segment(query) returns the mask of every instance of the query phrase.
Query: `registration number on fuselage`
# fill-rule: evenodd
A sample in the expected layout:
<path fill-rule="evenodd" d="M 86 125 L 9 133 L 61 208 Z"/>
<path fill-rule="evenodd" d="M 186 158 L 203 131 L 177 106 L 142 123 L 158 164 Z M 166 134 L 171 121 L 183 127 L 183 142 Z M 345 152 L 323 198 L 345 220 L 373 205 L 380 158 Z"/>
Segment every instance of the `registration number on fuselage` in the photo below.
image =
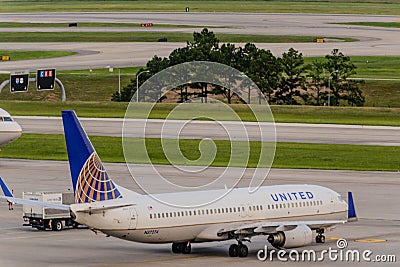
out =
<path fill-rule="evenodd" d="M 159 230 L 157 229 L 152 229 L 150 230 L 145 230 L 144 233 L 146 235 L 152 235 L 160 233 L 159 232 Z"/>

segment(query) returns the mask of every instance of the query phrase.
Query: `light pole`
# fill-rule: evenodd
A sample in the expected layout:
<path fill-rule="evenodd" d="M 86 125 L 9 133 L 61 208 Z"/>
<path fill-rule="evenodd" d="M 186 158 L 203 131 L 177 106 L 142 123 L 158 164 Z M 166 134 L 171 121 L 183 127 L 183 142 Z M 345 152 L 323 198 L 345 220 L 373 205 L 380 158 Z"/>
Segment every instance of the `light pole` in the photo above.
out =
<path fill-rule="evenodd" d="M 151 72 L 148 70 L 144 70 L 146 71 L 139 72 L 136 76 L 136 83 L 137 87 L 136 96 L 137 104 L 139 100 L 139 93 L 138 95 L 139 91 L 139 76 L 143 73 L 147 73 Z"/>
<path fill-rule="evenodd" d="M 328 81 L 328 106 L 330 106 L 330 101 L 331 103 L 330 99 L 331 91 L 330 86 L 330 82 L 331 76 L 333 73 L 337 73 L 339 71 L 337 70 L 334 71 L 330 73 L 329 72 Z"/>

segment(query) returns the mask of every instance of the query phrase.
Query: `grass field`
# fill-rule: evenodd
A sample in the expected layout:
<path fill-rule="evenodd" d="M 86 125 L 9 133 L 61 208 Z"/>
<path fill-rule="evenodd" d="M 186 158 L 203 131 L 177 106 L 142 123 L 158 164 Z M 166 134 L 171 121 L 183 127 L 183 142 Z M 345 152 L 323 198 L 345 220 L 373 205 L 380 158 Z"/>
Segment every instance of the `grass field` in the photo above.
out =
<path fill-rule="evenodd" d="M 302 106 L 271 106 L 272 113 L 276 122 L 320 123 L 344 124 L 375 125 L 400 126 L 400 108 L 380 108 L 366 107 L 362 108 L 350 107 L 324 107 Z M 87 117 L 124 118 L 128 103 L 114 102 L 80 102 L 82 101 L 64 103 L 58 102 L 16 101 L 6 101 L 0 100 L 0 106 L 10 112 L 13 116 L 22 115 L 61 116 L 61 110 L 72 109 L 76 110 L 78 116 Z M 157 104 L 151 114 L 150 118 L 154 119 L 165 118 L 168 114 L 177 104 Z M 231 106 L 243 120 L 251 121 L 253 118 L 245 105 L 236 104 Z M 136 118 L 147 118 L 142 114 L 138 113 Z M 219 119 L 224 119 L 224 114 L 218 114 Z M 210 106 L 210 112 L 212 112 L 212 106 Z M 188 118 L 192 115 L 188 113 Z"/>
<path fill-rule="evenodd" d="M 400 167 L 400 159 L 398 155 L 400 152 L 400 147 L 363 146 L 353 145 L 298 144 L 296 143 L 278 143 L 273 167 L 280 168 L 307 168 L 330 169 L 361 170 L 372 170 L 399 171 Z M 16 158 L 42 160 L 67 160 L 65 144 L 63 135 L 48 135 L 24 134 L 21 138 L 3 148 L 0 152 L 0 157 L 5 158 Z M 116 137 L 103 137 L 93 136 L 91 140 L 101 158 L 106 162 L 125 162 L 122 150 L 121 139 Z M 165 157 L 160 144 L 160 139 L 147 139 L 146 144 L 152 164 L 169 164 Z M 230 156 L 229 141 L 215 141 L 218 151 L 212 166 L 227 166 Z M 180 140 L 181 149 L 187 158 L 196 159 L 199 154 L 198 148 L 199 140 Z M 257 142 L 250 142 L 251 154 L 248 167 L 256 167 L 258 160 L 258 153 L 260 144 Z M 141 158 L 137 158 L 132 161 L 138 163 L 148 163 Z M 182 164 L 185 162 L 177 162 Z"/>
<path fill-rule="evenodd" d="M 14 50 L 0 50 L 0 55 L 5 55 L 10 56 L 11 61 L 22 60 L 26 60 L 42 58 L 48 58 L 57 57 L 68 56 L 72 55 L 77 54 L 77 52 L 59 51 L 24 51 L 18 50 L 20 51 Z M 0 69 L 1 67 L 1 60 L 0 62 Z"/>
<path fill-rule="evenodd" d="M 396 22 L 352 22 L 334 23 L 337 24 L 347 25 L 364 26 L 380 27 L 391 28 L 400 28 L 400 21 Z"/>
<path fill-rule="evenodd" d="M 6 1 L 2 0 L 0 7 L 0 13 L 21 12 L 124 12 L 155 11 L 164 12 L 168 11 L 179 12 L 184 12 L 186 7 L 190 7 L 190 12 L 256 12 L 279 13 L 291 13 L 346 14 L 369 14 L 396 15 L 400 14 L 400 2 L 396 0 L 389 1 L 381 0 L 355 0 L 350 2 L 345 0 L 334 0 L 330 1 L 322 0 L 306 1 L 308 0 L 292 1 L 287 1 L 283 0 L 279 1 L 226 1 L 222 0 L 214 1 L 164 1 L 146 1 L 142 0 L 136 1 L 50 1 Z"/>
<path fill-rule="evenodd" d="M 366 106 L 373 107 L 400 107 L 400 57 L 387 57 L 374 56 L 370 57 L 350 57 L 357 67 L 357 75 L 353 75 L 356 78 L 373 79 L 368 81 L 362 86 L 366 99 Z M 115 68 L 113 74 L 105 69 L 94 69 L 91 73 L 89 70 L 71 71 L 58 71 L 57 76 L 62 80 L 67 92 L 67 100 L 72 101 L 109 101 L 113 93 L 118 90 L 118 70 Z M 36 92 L 35 84 L 31 83 L 28 93 L 10 94 L 7 87 L 1 94 L 1 100 L 54 100 L 58 101 L 60 98 L 60 92 L 57 87 L 54 92 Z M 134 78 L 139 67 L 134 68 L 121 68 L 121 83 L 122 87 L 128 84 L 131 78 Z M 9 76 L 4 74 L 0 74 L 0 82 L 9 78 Z M 311 63 L 317 58 L 305 58 L 306 63 Z M 388 80 L 373 80 L 375 79 L 390 79 Z M 43 53 L 40 53 L 36 56 L 40 56 Z M 31 75 L 35 76 L 37 74 L 33 73 Z"/>
<path fill-rule="evenodd" d="M 193 33 L 167 32 L 151 32 L 0 32 L 0 39 L 3 42 L 43 42 L 44 39 L 47 42 L 156 42 L 161 38 L 167 38 L 168 42 L 182 42 L 193 41 Z M 339 38 L 324 36 L 290 36 L 268 35 L 234 34 L 216 34 L 216 37 L 222 42 L 241 43 L 245 43 L 249 42 L 254 43 L 287 43 L 310 42 L 314 42 L 316 38 L 324 38 L 335 39 L 345 41 L 356 41 L 356 39 L 348 38 L 341 39 Z"/>

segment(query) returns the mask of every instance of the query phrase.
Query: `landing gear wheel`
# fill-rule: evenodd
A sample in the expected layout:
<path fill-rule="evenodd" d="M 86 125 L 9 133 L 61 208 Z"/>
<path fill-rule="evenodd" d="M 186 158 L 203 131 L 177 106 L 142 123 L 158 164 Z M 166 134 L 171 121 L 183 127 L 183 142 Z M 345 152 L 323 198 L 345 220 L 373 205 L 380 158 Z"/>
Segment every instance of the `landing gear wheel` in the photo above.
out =
<path fill-rule="evenodd" d="M 232 244 L 229 248 L 229 256 L 232 257 L 237 257 L 238 255 L 238 245 L 234 244 Z"/>
<path fill-rule="evenodd" d="M 62 221 L 58 220 L 54 220 L 53 219 L 52 224 L 51 226 L 53 231 L 60 231 L 64 228 L 63 227 Z"/>
<path fill-rule="evenodd" d="M 183 254 L 190 254 L 191 252 L 191 245 L 189 241 L 187 242 L 185 242 L 181 243 L 180 249 Z"/>
<path fill-rule="evenodd" d="M 248 255 L 248 247 L 246 245 L 240 244 L 238 246 L 238 256 L 241 257 L 247 257 Z"/>
<path fill-rule="evenodd" d="M 180 243 L 172 243 L 172 252 L 175 253 L 181 253 L 180 247 Z"/>
<path fill-rule="evenodd" d="M 323 235 L 317 235 L 316 238 L 316 243 L 325 243 L 325 236 Z"/>

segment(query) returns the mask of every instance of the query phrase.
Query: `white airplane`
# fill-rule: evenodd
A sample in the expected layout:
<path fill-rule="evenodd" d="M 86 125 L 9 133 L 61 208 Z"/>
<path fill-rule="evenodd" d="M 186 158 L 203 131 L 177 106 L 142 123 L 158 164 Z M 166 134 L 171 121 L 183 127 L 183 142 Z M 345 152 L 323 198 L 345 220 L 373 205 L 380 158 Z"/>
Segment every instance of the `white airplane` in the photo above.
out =
<path fill-rule="evenodd" d="M 355 211 L 351 193 L 349 193 L 349 206 L 339 194 L 327 188 L 314 185 L 287 185 L 265 186 L 250 194 L 247 188 L 234 189 L 223 198 L 216 202 L 202 207 L 190 208 L 173 207 L 157 201 L 148 195 L 142 195 L 117 185 L 109 177 L 101 161 L 73 111 L 63 111 L 62 116 L 70 166 L 71 176 L 75 194 L 75 203 L 69 206 L 50 204 L 48 206 L 69 210 L 75 221 L 107 235 L 131 241 L 147 243 L 172 243 L 172 252 L 187 254 L 191 252 L 191 243 L 230 240 L 237 240 L 229 248 L 229 256 L 247 257 L 248 249 L 244 242 L 249 241 L 253 236 L 264 235 L 269 243 L 276 248 L 287 248 L 304 246 L 313 243 L 313 231 L 317 232 L 315 239 L 317 243 L 325 243 L 324 231 L 332 226 L 356 219 Z M 226 193 L 226 189 L 218 190 L 161 194 L 154 196 L 159 199 L 170 200 L 178 198 L 203 200 L 212 195 L 218 196 Z M 36 202 L 14 198 L 1 178 L 0 182 L 7 200 L 20 204 Z M 47 203 L 40 203 L 39 205 L 47 206 Z"/>
<path fill-rule="evenodd" d="M 6 110 L 0 108 L 0 147 L 4 146 L 9 143 L 19 138 L 22 133 L 22 130 L 19 124 L 13 120 L 9 113 L 5 111 Z"/>

